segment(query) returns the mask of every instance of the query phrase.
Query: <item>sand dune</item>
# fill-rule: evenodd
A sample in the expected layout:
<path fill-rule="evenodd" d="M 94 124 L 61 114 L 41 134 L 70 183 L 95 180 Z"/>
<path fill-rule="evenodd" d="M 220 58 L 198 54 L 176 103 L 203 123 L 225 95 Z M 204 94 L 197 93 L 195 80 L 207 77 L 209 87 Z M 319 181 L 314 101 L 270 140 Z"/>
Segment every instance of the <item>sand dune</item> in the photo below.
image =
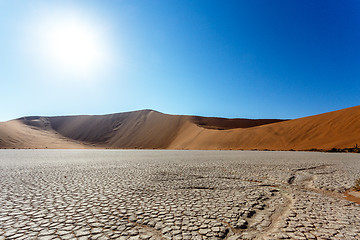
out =
<path fill-rule="evenodd" d="M 230 119 L 214 117 L 209 117 L 193 116 L 191 119 L 195 124 L 201 127 L 211 129 L 224 130 L 238 128 L 248 128 L 267 124 L 284 121 L 285 120 L 275 119 L 239 119 L 241 118 L 234 119 Z"/>
<path fill-rule="evenodd" d="M 0 123 L 0 148 L 55 148 L 59 149 L 64 148 L 88 148 L 87 146 L 80 142 L 75 141 L 64 137 L 54 131 L 50 130 L 46 130 L 33 126 L 29 126 L 25 124 L 19 120 L 12 120 L 4 123 Z"/>
<path fill-rule="evenodd" d="M 46 117 L 26 117 L 6 122 L 0 123 L 0 148 L 107 148 L 182 149 L 239 149 L 304 150 L 313 148 L 322 149 L 353 147 L 356 143 L 360 144 L 360 106 L 308 117 L 285 121 L 276 119 L 232 119 L 175 115 L 170 115 L 151 110 L 146 110 L 106 115 Z"/>
<path fill-rule="evenodd" d="M 292 149 L 299 150 L 304 150 L 313 148 L 324 149 L 354 147 L 355 144 L 360 143 L 360 106 L 350 108 L 328 113 L 297 119 L 244 129 L 236 129 L 223 131 L 209 130 L 205 130 L 189 124 L 183 128 L 177 138 L 171 143 L 170 148 L 218 149 L 259 149 L 282 150 L 288 150 Z"/>

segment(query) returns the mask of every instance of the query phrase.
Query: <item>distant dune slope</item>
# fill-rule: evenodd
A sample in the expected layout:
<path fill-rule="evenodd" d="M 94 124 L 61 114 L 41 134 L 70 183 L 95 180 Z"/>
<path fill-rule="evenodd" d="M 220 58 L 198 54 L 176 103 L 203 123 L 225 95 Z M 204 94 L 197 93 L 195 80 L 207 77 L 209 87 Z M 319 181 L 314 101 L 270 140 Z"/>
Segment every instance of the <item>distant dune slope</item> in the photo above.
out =
<path fill-rule="evenodd" d="M 356 144 L 360 144 L 360 106 L 350 108 L 309 117 L 286 121 L 274 119 L 260 119 L 256 120 L 244 119 L 232 119 L 192 116 L 170 115 L 150 110 L 145 110 L 107 115 L 46 117 L 26 117 L 6 122 L 0 123 L 0 148 L 107 148 L 184 149 L 240 149 L 303 150 L 314 148 L 323 149 L 352 147 Z"/>
<path fill-rule="evenodd" d="M 4 123 L 0 123 L 0 148 L 55 148 L 59 149 L 63 148 L 67 149 L 70 148 L 88 148 L 83 143 L 68 139 L 53 131 L 45 130 L 41 128 L 26 125 L 22 121 L 18 120 L 12 120 Z"/>
<path fill-rule="evenodd" d="M 92 144 L 99 147 L 120 148 L 167 148 L 172 139 L 178 134 L 178 130 L 187 116 L 176 116 L 163 114 L 152 110 L 137 111 L 124 113 L 95 116 L 80 116 L 52 117 L 48 118 L 53 129 L 62 135 L 71 139 Z"/>
<path fill-rule="evenodd" d="M 238 128 L 248 128 L 267 124 L 284 121 L 286 120 L 274 119 L 242 119 L 240 118 L 232 119 L 213 117 L 209 117 L 193 116 L 191 119 L 195 124 L 201 127 L 211 129 L 224 130 Z"/>
<path fill-rule="evenodd" d="M 216 130 L 204 129 L 194 125 L 188 124 L 181 129 L 179 134 L 169 147 L 172 148 L 198 149 L 257 149 L 288 150 L 292 149 L 299 150 L 304 150 L 314 148 L 322 149 L 354 147 L 355 143 L 360 145 L 360 106 L 354 107 L 333 112 L 292 120 L 259 126 L 251 128 L 226 130 L 220 131 Z"/>

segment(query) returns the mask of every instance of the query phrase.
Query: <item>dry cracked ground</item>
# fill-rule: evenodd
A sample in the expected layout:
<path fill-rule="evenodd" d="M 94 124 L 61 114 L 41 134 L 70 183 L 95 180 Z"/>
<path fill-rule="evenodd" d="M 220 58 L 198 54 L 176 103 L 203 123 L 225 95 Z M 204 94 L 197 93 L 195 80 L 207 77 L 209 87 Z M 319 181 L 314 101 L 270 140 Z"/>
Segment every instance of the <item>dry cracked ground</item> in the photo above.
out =
<path fill-rule="evenodd" d="M 360 239 L 360 205 L 343 199 L 342 193 L 353 186 L 355 179 L 360 178 L 360 155 L 354 154 L 289 152 L 208 151 L 105 150 L 0 150 L 0 239 L 262 239 Z"/>

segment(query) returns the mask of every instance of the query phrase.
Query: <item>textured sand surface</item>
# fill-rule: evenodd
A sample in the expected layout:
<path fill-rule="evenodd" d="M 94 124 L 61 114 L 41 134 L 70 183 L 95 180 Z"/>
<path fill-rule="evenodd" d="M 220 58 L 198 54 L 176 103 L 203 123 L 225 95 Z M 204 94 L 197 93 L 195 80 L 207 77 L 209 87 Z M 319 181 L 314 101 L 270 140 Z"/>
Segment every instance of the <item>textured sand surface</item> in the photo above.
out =
<path fill-rule="evenodd" d="M 83 144 L 77 141 L 62 136 L 55 131 L 47 130 L 33 126 L 29 126 L 18 120 L 13 120 L 6 122 L 0 123 L 0 148 L 59 148 L 87 148 L 87 146 L 83 146 Z"/>
<path fill-rule="evenodd" d="M 360 239 L 360 205 L 343 199 L 342 193 L 352 186 L 355 180 L 360 177 L 359 155 L 353 154 L 286 152 L 208 151 L 138 150 L 0 150 L 0 239 Z"/>
<path fill-rule="evenodd" d="M 262 119 L 258 120 L 240 119 L 209 118 L 193 116 L 169 115 L 150 110 L 146 110 L 114 114 L 94 116 L 33 117 L 28 117 L 0 123 L 0 148 L 117 148 L 174 149 L 244 149 L 297 150 L 343 148 L 350 148 L 360 143 L 360 106 L 354 107 L 333 112 L 292 120 L 284 121 L 273 119 Z"/>
<path fill-rule="evenodd" d="M 254 127 L 250 128 L 226 130 L 222 131 L 203 129 L 189 123 L 180 131 L 177 138 L 171 143 L 170 148 L 211 149 L 257 149 L 288 150 L 292 149 L 299 150 L 304 150 L 313 148 L 324 149 L 353 147 L 360 142 L 360 106 L 355 107 L 318 115 Z"/>

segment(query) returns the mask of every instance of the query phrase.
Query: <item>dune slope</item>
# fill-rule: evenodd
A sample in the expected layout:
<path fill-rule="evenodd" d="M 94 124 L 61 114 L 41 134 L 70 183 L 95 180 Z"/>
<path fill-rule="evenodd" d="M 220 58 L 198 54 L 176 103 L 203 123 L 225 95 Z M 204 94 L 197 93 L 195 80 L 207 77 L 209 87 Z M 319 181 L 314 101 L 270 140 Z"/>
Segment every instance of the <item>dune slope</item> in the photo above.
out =
<path fill-rule="evenodd" d="M 50 129 L 47 130 L 36 126 L 26 125 L 22 121 L 18 120 L 11 120 L 11 121 L 0 123 L 0 148 L 55 148 L 59 149 L 63 148 L 67 149 L 76 148 L 88 148 L 84 143 L 72 140 L 64 137 L 54 131 Z"/>
<path fill-rule="evenodd" d="M 207 129 L 206 130 L 190 124 L 184 126 L 177 138 L 171 143 L 170 148 L 201 149 L 257 149 L 288 150 L 292 149 L 299 150 L 305 150 L 314 148 L 323 149 L 354 147 L 355 144 L 360 144 L 360 106 L 303 118 L 253 127 L 244 129 L 235 129 L 223 131 L 219 131 Z"/>
<path fill-rule="evenodd" d="M 303 150 L 314 148 L 323 149 L 352 147 L 356 144 L 360 144 L 360 106 L 350 108 L 328 113 L 286 121 L 274 119 L 260 119 L 256 120 L 215 118 L 194 116 L 170 115 L 150 110 L 145 110 L 107 115 L 44 117 L 26 117 L 6 122 L 0 124 L 0 148 L 110 148 L 119 149 L 123 148 L 166 149 L 240 149 Z"/>

